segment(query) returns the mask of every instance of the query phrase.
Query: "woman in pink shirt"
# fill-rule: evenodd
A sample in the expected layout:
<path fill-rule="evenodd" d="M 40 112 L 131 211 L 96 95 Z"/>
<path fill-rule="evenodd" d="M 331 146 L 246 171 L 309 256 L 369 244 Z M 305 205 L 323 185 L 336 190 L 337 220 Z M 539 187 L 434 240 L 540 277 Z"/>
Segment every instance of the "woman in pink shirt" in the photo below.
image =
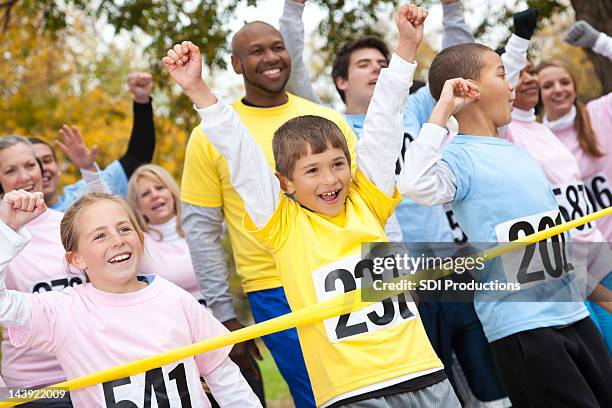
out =
<path fill-rule="evenodd" d="M 61 223 L 61 237 L 67 263 L 86 274 L 89 282 L 57 292 L 28 294 L 6 289 L 4 282 L 4 269 L 30 241 L 30 232 L 22 227 L 46 211 L 42 193 L 19 190 L 5 194 L 0 205 L 0 324 L 7 326 L 10 341 L 17 347 L 28 346 L 55 354 L 69 380 L 78 377 L 227 333 L 226 329 L 190 295 L 170 282 L 157 275 L 150 283 L 137 280 L 144 249 L 144 236 L 135 215 L 127 203 L 118 197 L 99 193 L 90 193 L 77 200 L 66 212 Z M 215 397 L 222 407 L 261 407 L 260 403 L 228 356 L 230 346 L 178 361 L 135 375 L 72 391 L 71 397 L 75 407 L 124 407 L 151 406 L 156 399 L 157 406 L 211 407 L 200 383 L 200 376 L 205 378 Z"/>
<path fill-rule="evenodd" d="M 69 269 L 64 260 L 64 252 L 60 237 L 60 223 L 63 213 L 50 209 L 27 225 L 32 236 L 31 244 L 6 266 L 6 288 L 30 294 L 61 290 L 84 282 L 84 277 L 75 270 L 68 274 Z M 3 326 L 2 357 L 2 376 L 9 387 L 23 388 L 30 387 L 37 388 L 63 381 L 66 377 L 57 359 L 52 353 L 29 347 L 16 347 L 9 342 L 7 328 Z M 30 192 L 42 192 L 42 169 L 36 158 L 33 146 L 26 138 L 19 136 L 0 136 L 0 193 L 20 189 Z M 64 398 L 35 402 L 23 405 L 33 408 L 39 406 L 58 408 L 73 407 L 67 394 Z"/>
<path fill-rule="evenodd" d="M 167 170 L 157 165 L 147 164 L 138 168 L 130 178 L 128 185 L 128 201 L 142 221 L 145 239 L 146 254 L 143 267 L 145 274 L 157 274 L 172 282 L 190 293 L 205 307 L 205 302 L 198 284 L 189 249 L 181 223 L 180 192 L 179 186 Z M 259 367 L 255 361 L 251 356 L 249 363 L 253 370 L 240 370 L 264 406 L 265 404 L 264 390 Z"/>
<path fill-rule="evenodd" d="M 127 200 L 142 221 L 146 247 L 147 251 L 144 262 L 144 272 L 148 273 L 153 271 L 192 294 L 201 304 L 205 303 L 198 285 L 190 254 L 180 220 L 179 187 L 170 174 L 160 166 L 148 164 L 138 168 L 131 177 L 128 184 L 128 195 Z"/>
<path fill-rule="evenodd" d="M 595 210 L 609 207 L 612 203 L 612 135 L 612 93 L 591 101 L 585 105 L 578 101 L 575 80 L 563 64 L 556 61 L 545 61 L 538 66 L 539 83 L 544 112 L 543 122 L 572 153 L 577 159 L 582 177 Z M 598 32 L 585 22 L 579 21 L 572 27 L 565 40 L 574 45 L 592 48 L 596 52 L 612 59 L 612 38 L 603 33 Z M 596 222 L 608 243 L 612 242 L 612 217 L 604 217 Z"/>

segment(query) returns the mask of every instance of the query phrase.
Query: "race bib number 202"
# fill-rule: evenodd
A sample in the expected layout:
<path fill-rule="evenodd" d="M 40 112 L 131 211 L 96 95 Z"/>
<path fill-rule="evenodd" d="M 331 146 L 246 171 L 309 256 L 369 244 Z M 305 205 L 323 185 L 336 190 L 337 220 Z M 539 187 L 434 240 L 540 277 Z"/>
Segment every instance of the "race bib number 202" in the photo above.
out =
<path fill-rule="evenodd" d="M 201 389 L 202 389 L 196 364 L 192 357 L 133 376 L 102 383 L 102 399 L 106 408 L 203 408 Z"/>
<path fill-rule="evenodd" d="M 551 280 L 560 278 L 564 273 L 570 273 L 574 268 L 569 254 L 568 233 L 564 232 L 542 241 L 528 245 L 522 249 L 507 253 L 501 256 L 506 277 L 508 282 L 521 284 L 521 288 L 532 286 Z M 560 225 L 563 221 L 557 209 L 509 221 L 497 225 L 495 229 L 498 242 L 508 242 Z"/>
<path fill-rule="evenodd" d="M 332 343 L 390 328 L 416 318 L 418 314 L 415 303 L 405 294 L 399 295 L 382 301 L 353 312 L 325 320 L 324 324 L 328 337 Z M 354 255 L 324 266 L 312 274 L 319 303 L 336 296 L 362 287 L 362 280 L 368 284 L 378 280 L 382 281 L 383 276 L 374 272 L 372 259 L 361 259 L 361 255 Z"/>

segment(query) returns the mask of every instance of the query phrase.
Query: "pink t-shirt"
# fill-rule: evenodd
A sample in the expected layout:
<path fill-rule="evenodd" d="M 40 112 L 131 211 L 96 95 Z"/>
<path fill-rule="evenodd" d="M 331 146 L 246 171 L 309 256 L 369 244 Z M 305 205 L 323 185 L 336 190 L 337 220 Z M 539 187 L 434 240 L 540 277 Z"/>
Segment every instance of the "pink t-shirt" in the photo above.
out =
<path fill-rule="evenodd" d="M 20 254 L 10 262 L 6 271 L 6 285 L 8 289 L 27 293 L 51 291 L 60 291 L 69 286 L 73 286 L 84 282 L 85 278 L 78 272 L 73 270 L 69 273 L 67 264 L 64 260 L 65 251 L 60 241 L 60 223 L 63 213 L 50 209 L 27 225 L 33 239 Z M 2 354 L 2 376 L 9 387 L 36 387 L 64 381 L 66 377 L 54 355 L 49 353 L 27 347 L 19 348 L 14 347 L 8 340 L 6 329 L 3 329 Z"/>
<path fill-rule="evenodd" d="M 149 234 L 145 234 L 145 252 L 143 272 L 147 274 L 157 274 L 163 277 L 192 294 L 202 305 L 204 302 L 196 277 L 189 250 L 186 240 L 179 237 L 175 239 L 166 236 L 160 241 L 155 233 Z"/>
<path fill-rule="evenodd" d="M 573 124 L 552 131 L 577 159 L 584 184 L 591 193 L 595 211 L 612 205 L 612 92 L 588 103 L 587 108 L 592 126 L 594 131 L 601 151 L 606 154 L 599 159 L 589 155 L 580 148 L 576 129 Z M 612 243 L 612 217 L 604 217 L 596 222 L 607 241 Z"/>
<path fill-rule="evenodd" d="M 227 329 L 208 312 L 187 292 L 161 277 L 157 276 L 148 286 L 136 292 L 124 294 L 115 294 L 99 291 L 88 283 L 56 293 L 31 295 L 31 327 L 9 327 L 10 340 L 17 346 L 29 345 L 55 354 L 69 380 L 78 377 L 227 333 Z M 115 406 L 121 401 L 130 401 L 140 408 L 148 400 L 167 398 L 171 407 L 186 406 L 188 397 L 192 407 L 211 407 L 200 384 L 200 376 L 205 377 L 222 363 L 232 348 L 228 346 L 176 362 L 144 373 L 70 392 L 74 407 L 90 407 Z"/>

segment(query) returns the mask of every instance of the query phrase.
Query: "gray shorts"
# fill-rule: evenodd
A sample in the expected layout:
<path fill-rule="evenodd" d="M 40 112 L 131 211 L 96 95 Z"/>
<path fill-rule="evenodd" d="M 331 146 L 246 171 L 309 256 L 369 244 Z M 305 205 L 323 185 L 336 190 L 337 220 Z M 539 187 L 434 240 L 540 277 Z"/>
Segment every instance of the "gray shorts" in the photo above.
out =
<path fill-rule="evenodd" d="M 416 391 L 369 399 L 347 404 L 342 406 L 348 408 L 461 408 L 461 405 L 448 379 L 446 379 L 440 382 Z"/>

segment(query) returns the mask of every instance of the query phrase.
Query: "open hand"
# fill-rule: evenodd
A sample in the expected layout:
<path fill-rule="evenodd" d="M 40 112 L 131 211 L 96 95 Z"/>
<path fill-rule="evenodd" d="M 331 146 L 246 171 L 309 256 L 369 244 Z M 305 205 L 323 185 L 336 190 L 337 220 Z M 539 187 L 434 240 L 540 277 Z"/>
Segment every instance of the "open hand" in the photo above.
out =
<path fill-rule="evenodd" d="M 59 147 L 70 160 L 75 165 L 80 169 L 96 171 L 96 168 L 94 164 L 98 153 L 98 146 L 94 145 L 90 150 L 85 144 L 79 128 L 76 126 L 71 126 L 64 124 L 59 132 L 63 139 L 63 143 L 57 140 L 53 142 Z"/>
<path fill-rule="evenodd" d="M 0 220 L 16 232 L 29 222 L 37 217 L 44 212 L 47 208 L 44 201 L 44 197 L 42 192 L 35 192 L 31 193 L 24 190 L 13 190 L 3 196 L 0 202 Z"/>

